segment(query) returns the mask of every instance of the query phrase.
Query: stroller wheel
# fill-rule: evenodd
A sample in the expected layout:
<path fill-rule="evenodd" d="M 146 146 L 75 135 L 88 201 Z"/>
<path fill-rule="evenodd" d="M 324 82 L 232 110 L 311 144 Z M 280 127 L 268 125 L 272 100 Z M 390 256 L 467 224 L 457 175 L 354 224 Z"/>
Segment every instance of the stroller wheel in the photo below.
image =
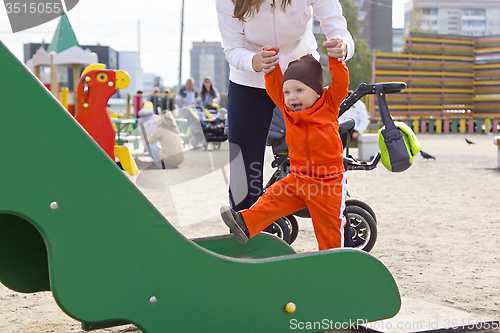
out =
<path fill-rule="evenodd" d="M 265 229 L 262 231 L 272 234 L 277 237 L 282 239 L 289 244 L 291 243 L 290 240 L 290 228 L 288 224 L 283 218 L 279 218 L 270 225 Z"/>
<path fill-rule="evenodd" d="M 373 218 L 376 223 L 377 221 L 376 216 L 373 210 L 369 205 L 362 201 L 355 199 L 347 199 L 345 203 L 347 207 L 348 206 L 358 206 L 360 207 L 369 213 Z"/>
<path fill-rule="evenodd" d="M 213 142 L 213 149 L 220 149 L 221 145 L 221 142 Z"/>
<path fill-rule="evenodd" d="M 291 245 L 296 239 L 298 234 L 299 228 L 296 218 L 291 214 L 290 215 L 282 217 L 288 225 L 290 229 L 290 240 L 289 244 Z"/>
<path fill-rule="evenodd" d="M 372 216 L 365 210 L 358 206 L 348 206 L 347 210 L 351 227 L 352 238 L 355 248 L 368 252 L 372 249 L 376 241 L 377 235 L 377 226 Z"/>

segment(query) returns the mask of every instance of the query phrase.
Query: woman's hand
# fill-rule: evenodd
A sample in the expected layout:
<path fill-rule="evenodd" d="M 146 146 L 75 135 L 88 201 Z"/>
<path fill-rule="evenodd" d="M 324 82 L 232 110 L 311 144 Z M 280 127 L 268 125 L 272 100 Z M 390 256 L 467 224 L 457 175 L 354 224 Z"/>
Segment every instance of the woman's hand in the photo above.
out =
<path fill-rule="evenodd" d="M 263 46 L 259 52 L 253 56 L 252 61 L 252 66 L 255 71 L 259 72 L 263 71 L 265 73 L 269 73 L 273 71 L 279 62 L 279 57 L 278 55 L 279 51 L 279 47 L 272 48 L 271 46 Z"/>
<path fill-rule="evenodd" d="M 339 62 L 344 61 L 347 55 L 347 46 L 346 44 L 340 36 L 335 36 L 324 42 L 323 45 L 327 50 L 328 52 L 328 56 L 337 59 Z"/>

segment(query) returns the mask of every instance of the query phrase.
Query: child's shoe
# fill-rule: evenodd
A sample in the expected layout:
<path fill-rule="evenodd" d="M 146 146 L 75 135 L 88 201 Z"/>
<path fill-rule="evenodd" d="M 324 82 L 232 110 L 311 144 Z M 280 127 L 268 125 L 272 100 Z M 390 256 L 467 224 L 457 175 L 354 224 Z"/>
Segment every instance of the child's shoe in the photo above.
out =
<path fill-rule="evenodd" d="M 235 236 L 238 241 L 243 244 L 247 243 L 249 239 L 249 233 L 244 220 L 241 215 L 228 206 L 222 206 L 220 210 L 222 218 L 225 224 L 229 227 L 231 231 Z"/>

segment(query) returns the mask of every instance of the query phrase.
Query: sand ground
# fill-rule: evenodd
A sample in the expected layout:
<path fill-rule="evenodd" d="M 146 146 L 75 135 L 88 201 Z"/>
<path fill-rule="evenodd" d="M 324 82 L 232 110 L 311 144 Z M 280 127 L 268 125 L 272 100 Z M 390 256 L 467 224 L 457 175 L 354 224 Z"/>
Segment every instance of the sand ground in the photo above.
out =
<path fill-rule="evenodd" d="M 398 284 L 401 295 L 474 313 L 484 319 L 500 319 L 500 207 L 498 203 L 500 188 L 500 173 L 497 169 L 497 147 L 493 145 L 493 136 L 473 134 L 419 134 L 422 150 L 435 156 L 437 160 L 425 160 L 419 155 L 415 157 L 414 166 L 402 173 L 390 173 L 382 165 L 370 172 L 348 172 L 348 184 L 351 197 L 367 202 L 374 210 L 378 221 L 378 239 L 371 253 L 388 267 Z M 155 206 L 188 238 L 224 234 L 227 230 L 217 215 L 218 207 L 227 203 L 224 186 L 224 173 L 216 169 L 227 163 L 227 143 L 219 151 L 193 151 L 186 155 L 186 160 L 179 170 L 147 170 L 137 177 L 131 178 Z M 0 332 L 13 333 L 66 332 L 81 332 L 81 326 L 58 308 L 50 292 L 31 294 L 19 294 L 0 285 Z M 293 246 L 297 252 L 314 251 L 317 247 L 310 219 L 299 219 L 300 232 Z M 141 332 L 132 325 L 94 331 L 98 332 Z M 202 208 L 193 213 L 176 215 L 176 211 L 194 203 Z M 265 180 L 273 171 L 269 166 L 272 154 L 267 153 Z M 477 144 L 469 145 L 464 141 L 466 137 Z"/>

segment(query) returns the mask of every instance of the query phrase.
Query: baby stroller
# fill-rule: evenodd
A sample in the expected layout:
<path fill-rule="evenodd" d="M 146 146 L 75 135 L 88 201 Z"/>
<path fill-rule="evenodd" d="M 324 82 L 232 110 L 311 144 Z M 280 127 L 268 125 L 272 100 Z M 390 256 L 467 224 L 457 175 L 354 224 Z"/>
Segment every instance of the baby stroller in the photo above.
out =
<path fill-rule="evenodd" d="M 376 216 L 372 208 L 364 202 L 356 199 L 352 199 L 348 193 L 349 199 L 346 200 L 346 211 L 343 213 L 348 215 L 348 221 L 350 225 L 350 232 L 354 247 L 369 252 L 373 247 L 376 241 L 377 235 L 377 231 Z M 277 169 L 271 177 L 264 189 L 266 189 L 274 183 L 288 175 L 290 164 L 288 157 L 288 147 L 285 141 L 286 130 L 283 115 L 279 109 L 275 108 L 268 138 L 267 145 L 272 147 L 275 160 L 270 164 Z M 349 119 L 340 124 L 339 130 L 339 134 L 348 133 L 344 156 L 344 166 L 346 170 L 371 170 L 376 168 L 381 156 L 379 152 L 370 162 L 361 162 L 354 159 L 349 153 L 349 140 L 355 124 L 353 119 Z M 375 93 L 375 86 L 363 84 L 340 105 L 339 116 L 346 111 L 358 100 L 366 94 Z M 309 209 L 305 208 L 282 218 L 288 223 L 290 230 L 290 244 L 295 240 L 298 234 L 299 227 L 295 216 L 306 218 L 310 218 Z M 389 83 L 384 85 L 384 92 L 389 93 L 402 92 L 406 87 L 405 83 Z"/>
<path fill-rule="evenodd" d="M 214 149 L 220 149 L 222 142 L 226 141 L 228 137 L 224 130 L 226 123 L 227 110 L 224 108 L 219 108 L 214 106 L 210 106 L 205 109 L 196 108 L 196 112 L 198 113 L 202 130 L 204 135 L 205 141 L 204 149 L 208 148 L 207 147 L 208 143 L 212 143 Z"/>

